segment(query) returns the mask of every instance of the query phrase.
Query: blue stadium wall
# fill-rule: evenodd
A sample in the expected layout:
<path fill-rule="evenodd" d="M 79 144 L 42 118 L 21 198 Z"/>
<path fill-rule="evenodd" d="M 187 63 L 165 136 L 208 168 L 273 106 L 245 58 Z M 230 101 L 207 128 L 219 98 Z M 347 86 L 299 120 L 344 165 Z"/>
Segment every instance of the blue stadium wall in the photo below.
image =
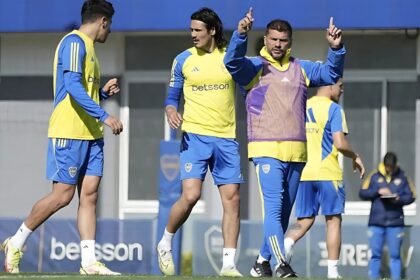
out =
<path fill-rule="evenodd" d="M 123 31 L 184 30 L 189 28 L 189 15 L 200 7 L 207 6 L 218 12 L 224 23 L 227 30 L 236 28 L 238 20 L 243 16 L 250 6 L 254 7 L 255 29 L 263 29 L 268 21 L 275 18 L 283 18 L 289 20 L 296 29 L 316 29 L 325 28 L 328 23 L 329 17 L 333 16 L 338 26 L 345 29 L 387 29 L 416 28 L 420 27 L 420 0 L 406 0 L 402 1 L 390 0 L 343 0 L 339 1 L 325 0 L 185 0 L 179 1 L 169 0 L 111 0 L 116 10 L 113 27 L 113 31 Z M 80 24 L 80 8 L 83 0 L 62 1 L 58 0 L 44 0 L 40 1 L 28 0 L 0 0 L 0 32 L 53 32 L 69 30 Z"/>

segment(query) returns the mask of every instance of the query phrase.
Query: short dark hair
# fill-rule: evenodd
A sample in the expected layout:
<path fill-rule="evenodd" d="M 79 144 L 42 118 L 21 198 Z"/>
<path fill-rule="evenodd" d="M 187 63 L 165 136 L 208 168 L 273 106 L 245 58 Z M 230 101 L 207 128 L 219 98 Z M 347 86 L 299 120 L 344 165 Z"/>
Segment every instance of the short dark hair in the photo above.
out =
<path fill-rule="evenodd" d="M 387 152 L 383 159 L 383 161 L 384 165 L 389 166 L 395 167 L 397 164 L 397 157 L 395 153 L 391 152 Z"/>
<path fill-rule="evenodd" d="M 289 36 L 289 38 L 292 38 L 292 32 L 293 34 L 292 28 L 289 22 L 285 20 L 280 19 L 276 19 L 269 22 L 266 27 L 266 34 L 268 34 L 269 30 L 276 30 L 280 32 L 287 32 Z"/>
<path fill-rule="evenodd" d="M 105 0 L 86 0 L 83 5 L 81 10 L 82 24 L 95 21 L 98 18 L 104 16 L 108 18 L 109 19 L 111 19 L 114 14 L 115 11 L 112 4 L 109 2 Z"/>
<path fill-rule="evenodd" d="M 203 7 L 191 15 L 191 20 L 197 20 L 205 23 L 207 30 L 215 29 L 215 36 L 214 36 L 216 44 L 218 48 L 222 48 L 226 46 L 227 45 L 227 41 L 224 37 L 223 29 L 223 25 L 222 22 L 219 17 L 212 9 L 205 7 Z"/>

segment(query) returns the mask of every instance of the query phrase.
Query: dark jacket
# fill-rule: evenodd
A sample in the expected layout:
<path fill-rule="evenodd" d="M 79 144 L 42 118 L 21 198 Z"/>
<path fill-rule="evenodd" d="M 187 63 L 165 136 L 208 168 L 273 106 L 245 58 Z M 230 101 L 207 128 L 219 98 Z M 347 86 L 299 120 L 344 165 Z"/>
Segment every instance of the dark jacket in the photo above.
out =
<path fill-rule="evenodd" d="M 369 200 L 372 202 L 369 220 L 369 226 L 404 226 L 404 219 L 403 206 L 412 203 L 415 199 L 415 188 L 410 179 L 409 179 L 399 167 L 391 176 L 386 176 L 384 164 L 380 164 L 377 170 L 370 175 L 364 182 L 359 194 L 360 198 L 364 200 Z M 398 195 L 398 199 L 394 198 L 381 198 L 378 192 L 379 188 L 388 187 L 392 193 Z"/>

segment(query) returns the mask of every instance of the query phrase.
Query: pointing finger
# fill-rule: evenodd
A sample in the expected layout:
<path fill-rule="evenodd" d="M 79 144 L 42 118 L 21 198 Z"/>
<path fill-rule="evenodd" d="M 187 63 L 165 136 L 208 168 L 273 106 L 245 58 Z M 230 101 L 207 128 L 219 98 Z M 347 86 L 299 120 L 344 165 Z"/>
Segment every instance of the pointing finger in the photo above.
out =
<path fill-rule="evenodd" d="M 247 17 L 251 23 L 254 19 L 253 18 L 253 9 L 254 8 L 250 7 L 249 10 L 246 15 L 246 19 Z"/>

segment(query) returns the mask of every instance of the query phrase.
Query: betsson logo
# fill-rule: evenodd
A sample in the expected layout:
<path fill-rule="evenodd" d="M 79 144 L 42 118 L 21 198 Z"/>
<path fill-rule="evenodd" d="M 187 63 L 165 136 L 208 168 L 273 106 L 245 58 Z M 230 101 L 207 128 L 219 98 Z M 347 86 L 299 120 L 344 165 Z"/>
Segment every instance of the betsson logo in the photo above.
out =
<path fill-rule="evenodd" d="M 98 260 L 113 261 L 115 260 L 120 261 L 131 261 L 133 260 L 142 261 L 143 257 L 143 252 L 142 245 L 138 243 L 133 243 L 129 244 L 121 243 L 114 244 L 110 243 L 106 243 L 102 244 L 95 244 L 95 255 Z M 50 260 L 62 260 L 67 259 L 72 261 L 80 259 L 80 246 L 77 242 L 72 242 L 65 244 L 59 241 L 54 237 L 51 240 L 51 247 Z"/>
<path fill-rule="evenodd" d="M 193 85 L 192 87 L 192 91 L 207 91 L 218 90 L 222 90 L 229 89 L 229 84 L 227 83 L 223 84 L 206 84 L 197 86 Z"/>

